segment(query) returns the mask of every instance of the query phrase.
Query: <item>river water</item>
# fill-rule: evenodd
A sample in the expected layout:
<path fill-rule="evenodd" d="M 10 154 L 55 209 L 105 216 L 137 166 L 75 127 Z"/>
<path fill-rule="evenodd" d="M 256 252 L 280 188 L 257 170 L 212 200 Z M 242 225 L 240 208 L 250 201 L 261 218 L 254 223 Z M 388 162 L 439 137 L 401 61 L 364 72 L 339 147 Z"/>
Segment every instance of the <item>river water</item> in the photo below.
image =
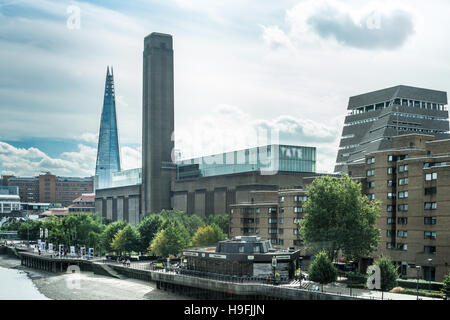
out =
<path fill-rule="evenodd" d="M 157 289 L 155 283 L 132 279 L 118 279 L 94 274 L 93 272 L 82 272 L 78 274 L 64 273 L 55 274 L 27 268 L 20 266 L 20 260 L 3 255 L 0 255 L 0 300 L 110 300 L 185 300 L 190 298 Z"/>
<path fill-rule="evenodd" d="M 0 300 L 48 300 L 48 298 L 41 293 L 39 291 L 32 281 L 27 275 L 26 273 L 20 270 L 0 267 Z"/>

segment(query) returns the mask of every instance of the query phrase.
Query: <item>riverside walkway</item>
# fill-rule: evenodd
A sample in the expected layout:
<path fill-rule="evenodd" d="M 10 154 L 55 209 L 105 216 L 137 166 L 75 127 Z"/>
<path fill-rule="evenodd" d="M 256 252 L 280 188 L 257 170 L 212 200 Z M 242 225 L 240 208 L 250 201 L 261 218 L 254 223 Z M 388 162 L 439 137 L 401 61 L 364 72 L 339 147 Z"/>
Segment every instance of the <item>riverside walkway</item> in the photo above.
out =
<path fill-rule="evenodd" d="M 246 277 L 235 277 L 223 275 L 198 272 L 175 267 L 156 269 L 152 262 L 146 261 L 132 261 L 129 265 L 100 257 L 89 259 L 82 257 L 61 257 L 46 253 L 40 255 L 30 251 L 24 247 L 8 246 L 10 253 L 16 254 L 21 260 L 22 265 L 50 272 L 66 272 L 68 267 L 72 265 L 80 266 L 81 270 L 86 270 L 121 279 L 132 278 L 156 282 L 158 287 L 166 290 L 181 291 L 187 288 L 195 288 L 207 292 L 214 292 L 236 297 L 242 296 L 254 298 L 265 297 L 271 299 L 327 300 L 417 300 L 416 295 L 410 295 L 359 289 L 351 289 L 340 283 L 325 285 L 322 292 L 319 284 L 304 280 L 300 281 L 295 280 L 279 285 L 270 284 L 266 278 Z M 442 300 L 428 297 L 419 297 L 420 300 Z"/>

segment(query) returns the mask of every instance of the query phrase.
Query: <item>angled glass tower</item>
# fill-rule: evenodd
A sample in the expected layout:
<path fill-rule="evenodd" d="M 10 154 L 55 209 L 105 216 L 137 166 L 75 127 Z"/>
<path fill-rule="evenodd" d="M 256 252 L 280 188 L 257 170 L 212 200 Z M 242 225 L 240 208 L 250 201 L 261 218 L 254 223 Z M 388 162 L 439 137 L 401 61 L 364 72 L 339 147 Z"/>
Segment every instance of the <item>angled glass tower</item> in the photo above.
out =
<path fill-rule="evenodd" d="M 96 189 L 101 189 L 111 187 L 112 173 L 120 171 L 120 161 L 118 135 L 118 131 L 116 115 L 114 80 L 112 66 L 111 69 L 107 67 L 106 81 L 105 86 L 104 100 L 101 118 L 99 136 L 96 165 Z"/>

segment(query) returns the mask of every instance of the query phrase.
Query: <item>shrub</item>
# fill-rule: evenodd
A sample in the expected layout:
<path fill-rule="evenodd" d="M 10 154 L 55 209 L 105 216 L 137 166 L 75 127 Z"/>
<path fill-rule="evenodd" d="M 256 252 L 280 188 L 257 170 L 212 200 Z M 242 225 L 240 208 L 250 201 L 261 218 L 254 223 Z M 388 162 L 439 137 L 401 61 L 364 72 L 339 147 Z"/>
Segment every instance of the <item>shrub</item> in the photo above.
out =
<path fill-rule="evenodd" d="M 445 277 L 441 291 L 448 297 L 450 296 L 450 273 L 445 276 Z"/>
<path fill-rule="evenodd" d="M 425 290 L 429 290 L 430 289 L 434 291 L 438 291 L 442 290 L 443 286 L 443 283 L 439 282 L 431 282 L 424 280 L 419 280 L 419 289 Z M 413 279 L 407 279 L 409 280 L 402 279 L 398 279 L 397 282 L 398 282 L 398 286 L 405 288 L 413 289 L 417 289 L 417 280 Z"/>
<path fill-rule="evenodd" d="M 375 265 L 376 265 L 380 268 L 381 274 L 381 290 L 384 291 L 388 291 L 392 289 L 397 286 L 397 284 L 398 274 L 396 268 L 393 264 L 389 257 L 382 257 L 376 261 Z"/>

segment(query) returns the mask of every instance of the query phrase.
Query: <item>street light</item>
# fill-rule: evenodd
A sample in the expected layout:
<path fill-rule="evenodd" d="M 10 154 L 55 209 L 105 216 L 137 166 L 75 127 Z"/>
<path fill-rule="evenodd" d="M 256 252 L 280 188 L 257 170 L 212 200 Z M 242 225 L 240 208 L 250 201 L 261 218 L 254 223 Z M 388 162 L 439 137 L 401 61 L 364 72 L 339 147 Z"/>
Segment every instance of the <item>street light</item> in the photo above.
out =
<path fill-rule="evenodd" d="M 429 276 L 428 274 L 429 278 L 429 292 L 431 292 L 431 265 L 432 259 L 430 258 L 428 259 L 429 267 Z"/>
<path fill-rule="evenodd" d="M 419 285 L 419 273 L 421 268 L 420 266 L 416 266 L 417 274 L 417 288 L 416 286 L 417 294 L 417 299 L 418 301 L 418 297 L 419 293 L 418 295 Z"/>

